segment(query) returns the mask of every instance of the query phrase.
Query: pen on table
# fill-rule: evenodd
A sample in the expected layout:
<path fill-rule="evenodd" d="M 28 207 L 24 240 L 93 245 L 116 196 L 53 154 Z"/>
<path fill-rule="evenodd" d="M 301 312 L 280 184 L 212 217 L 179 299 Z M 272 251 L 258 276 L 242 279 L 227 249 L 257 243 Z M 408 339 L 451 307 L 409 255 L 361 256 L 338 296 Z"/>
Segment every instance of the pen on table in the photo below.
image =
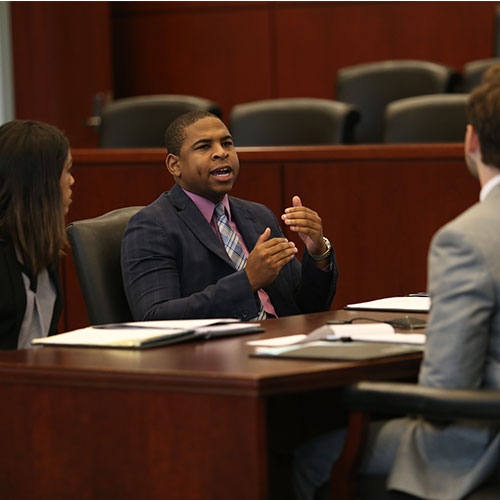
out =
<path fill-rule="evenodd" d="M 425 292 L 420 292 L 418 293 L 411 293 L 407 295 L 410 297 L 429 297 L 429 294 Z"/>

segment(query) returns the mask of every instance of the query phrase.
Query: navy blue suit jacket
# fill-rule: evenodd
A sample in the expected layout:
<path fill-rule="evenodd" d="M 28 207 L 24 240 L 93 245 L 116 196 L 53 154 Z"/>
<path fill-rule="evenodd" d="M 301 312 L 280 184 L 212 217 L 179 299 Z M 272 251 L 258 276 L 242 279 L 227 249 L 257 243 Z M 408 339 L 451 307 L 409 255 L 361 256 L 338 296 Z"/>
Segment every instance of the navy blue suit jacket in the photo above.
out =
<path fill-rule="evenodd" d="M 146 320 L 231 317 L 246 320 L 257 317 L 258 311 L 256 299 L 244 270 L 236 271 L 219 238 L 197 207 L 179 186 L 175 185 L 169 192 L 163 194 L 154 202 L 140 211 L 130 219 L 122 244 L 121 260 L 124 285 L 128 301 L 135 320 Z M 330 271 L 319 270 L 305 250 L 302 264 L 296 259 L 285 265 L 271 286 L 265 288 L 278 316 L 324 311 L 330 308 L 336 291 L 337 271 L 334 252 L 330 256 Z M 232 215 L 249 251 L 253 249 L 258 238 L 267 227 L 271 227 L 271 237 L 284 237 L 275 217 L 265 205 L 229 197 Z"/>

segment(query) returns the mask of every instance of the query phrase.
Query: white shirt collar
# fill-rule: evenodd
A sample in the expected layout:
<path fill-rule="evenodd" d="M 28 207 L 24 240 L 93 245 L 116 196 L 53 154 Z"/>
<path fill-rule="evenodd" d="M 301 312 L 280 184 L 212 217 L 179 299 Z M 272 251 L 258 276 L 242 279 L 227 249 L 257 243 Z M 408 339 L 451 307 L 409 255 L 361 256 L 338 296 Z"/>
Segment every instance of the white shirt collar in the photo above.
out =
<path fill-rule="evenodd" d="M 484 201 L 489 194 L 493 189 L 495 187 L 499 184 L 500 184 L 500 174 L 498 174 L 487 182 L 482 188 L 480 192 L 480 202 Z"/>

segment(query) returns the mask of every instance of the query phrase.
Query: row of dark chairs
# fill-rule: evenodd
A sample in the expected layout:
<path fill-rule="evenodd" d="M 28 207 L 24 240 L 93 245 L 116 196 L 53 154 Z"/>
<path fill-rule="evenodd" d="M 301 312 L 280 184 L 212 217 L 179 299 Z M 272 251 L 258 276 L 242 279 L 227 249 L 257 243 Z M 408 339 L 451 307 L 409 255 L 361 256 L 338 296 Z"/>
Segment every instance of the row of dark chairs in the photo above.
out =
<path fill-rule="evenodd" d="M 332 100 L 312 98 L 271 99 L 236 105 L 231 112 L 229 124 L 236 146 L 262 146 L 324 145 L 357 143 L 355 134 L 362 115 L 355 105 Z M 197 109 L 210 111 L 220 117 L 220 112 L 211 101 L 189 96 L 149 96 L 125 99 L 112 104 L 103 114 L 100 131 L 100 148 L 112 148 L 163 147 L 165 129 L 179 114 Z M 386 106 L 382 126 L 384 130 L 383 141 L 387 143 L 452 142 L 463 140 L 466 122 L 465 104 L 468 94 L 432 94 L 397 100 Z M 197 107 L 192 107 L 193 100 L 198 100 Z M 189 100 L 189 104 L 182 103 L 185 97 Z"/>
<path fill-rule="evenodd" d="M 433 62 L 413 60 L 382 61 L 343 68 L 337 72 L 335 100 L 310 98 L 269 99 L 234 105 L 229 118 L 229 125 L 237 146 L 262 146 L 397 142 L 445 142 L 462 140 L 466 123 L 465 104 L 467 93 L 478 84 L 483 73 L 491 64 L 500 63 L 500 59 L 487 59 L 466 64 L 463 75 L 451 67 Z M 221 117 L 221 109 L 217 103 L 199 97 L 175 95 L 158 95 L 126 98 L 111 103 L 100 113 L 99 140 L 101 148 L 146 147 L 162 147 L 164 143 L 164 130 L 180 114 L 194 110 L 207 110 Z"/>

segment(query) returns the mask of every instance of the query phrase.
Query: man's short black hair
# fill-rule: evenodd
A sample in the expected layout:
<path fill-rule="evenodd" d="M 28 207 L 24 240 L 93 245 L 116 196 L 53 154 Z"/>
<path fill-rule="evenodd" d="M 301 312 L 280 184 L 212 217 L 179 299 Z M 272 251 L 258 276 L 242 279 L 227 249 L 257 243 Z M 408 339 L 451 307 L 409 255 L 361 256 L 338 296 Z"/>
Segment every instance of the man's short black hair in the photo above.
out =
<path fill-rule="evenodd" d="M 204 118 L 215 118 L 220 119 L 215 115 L 207 111 L 191 111 L 180 116 L 171 123 L 167 129 L 165 135 L 165 142 L 168 153 L 178 156 L 180 154 L 180 150 L 185 139 L 185 128 Z"/>

